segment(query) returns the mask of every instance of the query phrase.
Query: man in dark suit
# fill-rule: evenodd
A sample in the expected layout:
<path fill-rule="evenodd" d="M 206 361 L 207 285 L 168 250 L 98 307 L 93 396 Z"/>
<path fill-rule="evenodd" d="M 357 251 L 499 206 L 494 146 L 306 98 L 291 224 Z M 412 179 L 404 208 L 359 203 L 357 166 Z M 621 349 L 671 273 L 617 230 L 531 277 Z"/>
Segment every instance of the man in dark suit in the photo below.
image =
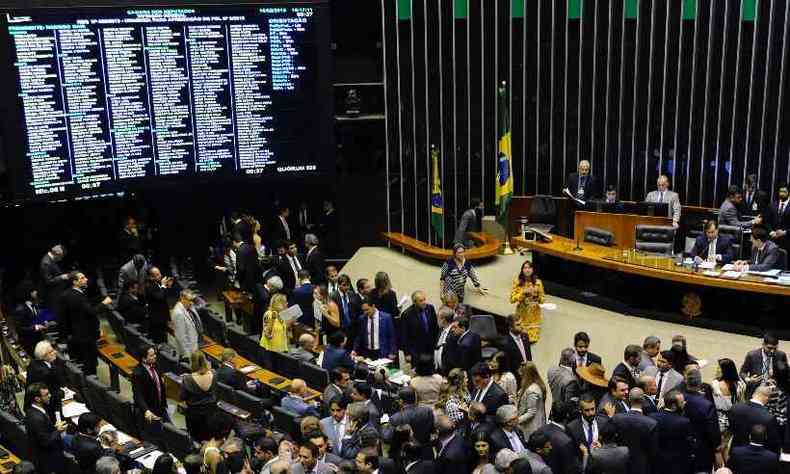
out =
<path fill-rule="evenodd" d="M 361 298 L 352 289 L 352 283 L 350 277 L 345 274 L 340 274 L 337 279 L 337 284 L 338 290 L 330 295 L 337 306 L 339 311 L 340 323 L 341 328 L 347 336 L 352 345 L 356 337 L 356 332 L 358 328 L 357 318 L 361 313 Z"/>
<path fill-rule="evenodd" d="M 244 374 L 234 368 L 233 360 L 237 357 L 236 351 L 230 347 L 226 347 L 222 352 L 220 356 L 221 366 L 216 370 L 215 374 L 218 382 L 229 386 L 237 390 L 246 391 L 250 391 L 246 383 L 246 378 Z"/>
<path fill-rule="evenodd" d="M 167 330 L 170 320 L 170 309 L 167 297 L 168 291 L 172 287 L 174 280 L 170 277 L 163 277 L 158 267 L 152 267 L 149 271 L 149 275 L 146 287 L 146 295 L 148 315 L 148 333 L 153 342 L 159 344 L 167 342 Z"/>
<path fill-rule="evenodd" d="M 615 413 L 624 413 L 629 410 L 628 399 L 629 388 L 626 381 L 618 377 L 612 377 L 608 383 L 608 391 L 600 400 L 598 406 L 598 414 L 607 414 L 607 406 L 611 405 L 613 408 Z"/>
<path fill-rule="evenodd" d="M 324 257 L 319 248 L 319 239 L 313 234 L 307 234 L 304 240 L 307 251 L 304 258 L 304 266 L 310 271 L 311 281 L 315 284 L 319 284 L 326 283 L 326 265 Z"/>
<path fill-rule="evenodd" d="M 470 324 L 469 318 L 465 317 L 460 317 L 451 327 L 451 332 L 453 336 L 447 340 L 445 348 L 448 352 L 448 356 L 447 367 L 454 368 L 461 368 L 469 372 L 475 364 L 482 360 L 482 348 L 480 335 L 473 333 L 469 330 Z"/>
<path fill-rule="evenodd" d="M 658 442 L 658 447 L 661 458 L 659 462 L 662 471 L 680 474 L 692 474 L 693 460 L 694 435 L 691 421 L 682 415 L 685 402 L 684 395 L 680 392 L 672 390 L 664 396 L 664 409 L 648 415 L 657 422 Z M 656 472 L 656 466 L 653 466 L 653 471 Z"/>
<path fill-rule="evenodd" d="M 125 218 L 124 226 L 119 235 L 119 242 L 118 240 L 121 261 L 127 261 L 140 252 L 142 248 L 141 240 L 140 238 L 136 221 L 133 217 L 129 216 Z"/>
<path fill-rule="evenodd" d="M 401 409 L 390 417 L 389 423 L 382 426 L 382 438 L 384 442 L 390 443 L 398 426 L 405 425 L 411 426 L 414 438 L 424 446 L 430 446 L 430 440 L 434 425 L 434 417 L 433 412 L 430 408 L 418 405 L 416 402 L 416 393 L 414 389 L 410 387 L 404 387 L 398 390 L 398 396 L 401 405 Z"/>
<path fill-rule="evenodd" d="M 391 316 L 386 313 L 380 312 L 372 301 L 366 299 L 362 303 L 361 307 L 364 317 L 361 317 L 359 323 L 359 330 L 352 357 L 359 355 L 373 359 L 386 358 L 393 360 L 397 360 L 398 349 L 396 335 L 393 322 Z"/>
<path fill-rule="evenodd" d="M 419 290 L 412 293 L 412 305 L 401 314 L 401 325 L 403 334 L 401 347 L 406 355 L 407 359 L 414 365 L 422 354 L 428 355 L 432 357 L 439 337 L 439 330 L 436 313 L 433 305 L 427 303 L 427 299 L 425 293 Z"/>
<path fill-rule="evenodd" d="M 597 179 L 590 173 L 591 169 L 589 161 L 585 160 L 581 160 L 578 165 L 578 172 L 569 174 L 563 191 L 577 198 L 585 201 L 599 197 L 600 193 Z"/>
<path fill-rule="evenodd" d="M 740 369 L 740 376 L 746 381 L 749 394 L 755 387 L 774 374 L 777 366 L 788 367 L 788 360 L 785 352 L 778 350 L 779 339 L 772 333 L 765 333 L 763 337 L 763 343 L 762 348 L 756 349 L 748 352 Z"/>
<path fill-rule="evenodd" d="M 434 462 L 423 458 L 424 447 L 415 442 L 411 441 L 405 444 L 402 448 L 403 456 L 404 474 L 436 474 L 436 466 Z"/>
<path fill-rule="evenodd" d="M 593 363 L 602 364 L 601 357 L 598 355 L 589 351 L 590 339 L 589 335 L 585 332 L 579 332 L 574 335 L 574 343 L 576 367 L 590 366 Z"/>
<path fill-rule="evenodd" d="M 630 457 L 629 474 L 649 474 L 653 472 L 664 472 L 659 469 L 653 469 L 657 460 L 658 446 L 657 421 L 644 415 L 641 409 L 644 392 L 638 388 L 633 388 L 629 393 L 629 399 L 631 408 L 628 412 L 616 414 L 612 417 L 612 422 L 617 428 L 621 436 L 624 445 L 628 447 Z"/>
<path fill-rule="evenodd" d="M 26 396 L 32 402 L 26 412 L 25 425 L 31 451 L 32 459 L 38 473 L 45 474 L 62 472 L 66 462 L 63 451 L 64 447 L 64 435 L 67 425 L 65 421 L 54 422 L 48 414 L 47 406 L 51 397 L 48 389 L 44 384 L 34 383 L 27 387 Z"/>
<path fill-rule="evenodd" d="M 39 314 L 38 297 L 38 292 L 31 282 L 27 281 L 22 281 L 15 291 L 16 303 L 10 312 L 10 316 L 18 339 L 20 344 L 29 355 L 33 354 L 34 347 L 42 338 L 42 332 L 46 327 L 35 323 L 35 321 Z"/>
<path fill-rule="evenodd" d="M 62 294 L 69 286 L 68 274 L 63 272 L 59 264 L 63 259 L 66 253 L 62 245 L 54 245 L 42 258 L 40 262 L 39 268 L 41 296 L 44 306 L 52 312 L 60 327 L 65 326 L 60 313 L 60 299 Z M 62 333 L 61 337 L 66 337 Z"/>
<path fill-rule="evenodd" d="M 163 423 L 171 421 L 168 414 L 164 380 L 156 366 L 157 354 L 155 347 L 147 345 L 141 348 L 140 364 L 133 370 L 131 378 L 134 404 L 143 421 L 142 426 L 146 427 L 154 423 Z"/>
<path fill-rule="evenodd" d="M 299 306 L 302 312 L 302 317 L 301 315 L 298 321 L 310 327 L 315 327 L 316 322 L 313 307 L 313 291 L 315 287 L 311 281 L 308 269 L 300 269 L 298 272 L 298 278 L 296 281 L 299 285 L 294 289 L 292 289 L 290 300 L 290 304 L 295 304 Z M 283 280 L 284 285 L 287 284 Z"/>
<path fill-rule="evenodd" d="M 773 242 L 769 240 L 769 235 L 767 229 L 761 226 L 757 226 L 752 229 L 751 241 L 752 245 L 752 256 L 749 261 L 742 260 L 734 262 L 736 271 L 766 271 L 774 269 L 782 269 L 781 253 L 779 247 Z"/>
<path fill-rule="evenodd" d="M 296 244 L 290 241 L 284 241 L 282 245 L 286 247 L 286 252 L 280 258 L 277 266 L 278 272 L 282 277 L 285 288 L 289 291 L 293 291 L 299 284 L 302 277 L 299 271 L 306 270 L 309 279 L 310 275 L 310 270 L 304 267 L 304 258 L 298 252 Z"/>
<path fill-rule="evenodd" d="M 765 448 L 775 453 L 779 453 L 781 439 L 776 418 L 767 410 L 766 405 L 771 395 L 772 387 L 762 385 L 757 387 L 750 401 L 736 404 L 730 411 L 731 427 L 733 434 L 732 447 L 748 445 L 752 428 L 756 425 L 763 425 L 766 429 L 766 439 L 764 444 Z"/>
<path fill-rule="evenodd" d="M 527 441 L 518 426 L 518 420 L 519 416 L 517 408 L 513 405 L 509 404 L 505 404 L 497 409 L 496 416 L 497 429 L 492 432 L 490 436 L 492 444 L 492 452 L 498 452 L 503 449 L 510 449 L 518 455 L 527 450 Z"/>
<path fill-rule="evenodd" d="M 598 414 L 596 408 L 596 403 L 595 399 L 591 393 L 585 393 L 579 401 L 579 406 L 580 416 L 569 422 L 566 427 L 566 431 L 573 439 L 576 445 L 583 445 L 587 447 L 588 451 L 592 451 L 593 446 L 599 445 L 599 434 L 604 425 L 610 421 L 609 417 L 604 414 Z"/>
<path fill-rule="evenodd" d="M 436 428 L 438 435 L 437 453 L 436 460 L 437 466 L 436 474 L 456 474 L 469 472 L 469 452 L 467 448 L 465 440 L 460 432 L 456 431 L 454 422 L 445 414 L 439 414 L 436 423 Z"/>
<path fill-rule="evenodd" d="M 66 385 L 63 381 L 62 366 L 55 349 L 49 341 L 45 340 L 38 342 L 33 352 L 34 359 L 27 368 L 26 379 L 26 387 L 39 383 L 43 384 L 49 389 L 50 401 L 46 406 L 49 411 L 49 415 L 54 418 L 56 412 L 60 412 L 62 408 L 62 402 L 64 395 L 62 388 Z M 24 404 L 26 407 L 33 401 L 26 399 Z"/>
<path fill-rule="evenodd" d="M 458 226 L 455 232 L 453 244 L 462 243 L 466 245 L 471 242 L 470 232 L 479 232 L 484 211 L 484 206 L 482 202 L 479 198 L 472 198 L 470 202 L 470 208 L 463 212 L 459 220 Z"/>
<path fill-rule="evenodd" d="M 790 191 L 787 185 L 781 185 L 778 189 L 778 202 L 772 205 L 770 209 L 767 225 L 770 230 L 769 237 L 783 249 L 790 251 L 790 239 L 787 234 L 790 232 Z"/>
<path fill-rule="evenodd" d="M 612 372 L 612 378 L 618 377 L 624 380 L 628 383 L 629 388 L 633 388 L 636 386 L 638 377 L 640 372 L 638 368 L 641 358 L 641 346 L 630 344 L 624 349 L 624 361 L 619 363 Z"/>
<path fill-rule="evenodd" d="M 330 334 L 327 340 L 328 344 L 324 348 L 323 356 L 321 366 L 327 371 L 331 372 L 337 367 L 344 367 L 350 369 L 354 368 L 354 363 L 350 356 L 350 351 L 345 347 L 347 338 L 343 331 L 339 330 Z"/>
<path fill-rule="evenodd" d="M 489 366 L 484 362 L 478 362 L 471 370 L 471 377 L 475 389 L 472 395 L 471 403 L 479 402 L 486 406 L 486 417 L 492 422 L 495 418 L 497 409 L 502 406 L 509 403 L 508 396 L 500 386 L 494 382 Z"/>
<path fill-rule="evenodd" d="M 503 344 L 502 349 L 506 356 L 506 360 L 510 362 L 508 370 L 515 376 L 518 384 L 520 384 L 520 367 L 524 362 L 532 360 L 531 347 L 528 337 L 521 324 L 520 319 L 515 314 L 511 314 L 508 318 L 509 331 L 503 339 Z"/>
<path fill-rule="evenodd" d="M 329 256 L 335 255 L 339 251 L 340 233 L 340 228 L 338 214 L 334 207 L 333 202 L 328 199 L 324 199 L 322 207 L 323 212 L 319 218 L 318 226 L 316 230 L 316 233 L 323 243 L 323 246 Z"/>
<path fill-rule="evenodd" d="M 765 448 L 767 437 L 766 427 L 762 425 L 754 425 L 751 430 L 749 445 L 736 446 L 731 449 L 730 455 L 727 465 L 732 471 L 738 474 L 778 474 L 780 471 L 780 466 L 778 454 Z"/>
<path fill-rule="evenodd" d="M 66 331 L 69 336 L 68 346 L 70 355 L 83 365 L 83 371 L 85 375 L 95 375 L 98 361 L 98 353 L 96 342 L 100 335 L 98 315 L 103 311 L 109 310 L 112 300 L 108 295 L 97 305 L 91 305 L 85 293 L 88 283 L 87 277 L 81 271 L 72 271 L 69 276 L 72 287 L 63 294 L 62 301 L 63 318 L 66 323 Z"/>
<path fill-rule="evenodd" d="M 549 422 L 537 430 L 535 433 L 540 433 L 546 436 L 550 442 L 551 446 L 551 451 L 547 460 L 552 472 L 556 474 L 578 474 L 582 473 L 582 469 L 579 446 L 568 433 L 565 426 L 568 416 L 568 405 L 560 401 L 556 401 L 552 403 Z"/>
<path fill-rule="evenodd" d="M 135 280 L 130 280 L 126 282 L 118 301 L 117 310 L 124 318 L 128 323 L 140 325 L 147 333 L 148 319 L 147 308 L 145 303 L 141 300 L 141 290 L 139 282 Z"/>
<path fill-rule="evenodd" d="M 713 220 L 708 220 L 704 227 L 705 231 L 703 235 L 698 236 L 691 251 L 691 255 L 697 262 L 706 261 L 712 261 L 718 264 L 726 264 L 731 262 L 734 258 L 734 252 L 732 246 L 733 242 L 731 237 L 726 235 L 720 235 L 717 222 Z"/>
<path fill-rule="evenodd" d="M 290 210 L 288 206 L 280 206 L 274 219 L 273 220 L 269 234 L 270 240 L 271 238 L 270 244 L 283 240 L 291 241 L 299 237 L 296 235 L 295 228 L 289 223 Z"/>
<path fill-rule="evenodd" d="M 95 472 L 96 461 L 106 454 L 110 455 L 102 446 L 97 439 L 101 419 L 93 413 L 84 413 L 79 416 L 77 425 L 78 433 L 73 436 L 70 449 L 74 454 L 78 465 L 82 472 Z"/>
<path fill-rule="evenodd" d="M 685 378 L 686 389 L 684 411 L 685 415 L 691 422 L 695 440 L 694 449 L 694 472 L 706 472 L 712 470 L 715 450 L 721 443 L 721 434 L 715 405 L 705 398 L 702 388 L 702 378 L 698 369 L 690 369 Z"/>

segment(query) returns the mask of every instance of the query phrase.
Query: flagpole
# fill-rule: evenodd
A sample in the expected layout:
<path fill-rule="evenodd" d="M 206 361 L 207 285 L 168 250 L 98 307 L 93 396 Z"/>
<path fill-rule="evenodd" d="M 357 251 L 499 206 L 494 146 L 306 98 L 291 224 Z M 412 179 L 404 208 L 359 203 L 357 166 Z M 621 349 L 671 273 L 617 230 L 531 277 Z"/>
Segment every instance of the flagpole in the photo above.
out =
<path fill-rule="evenodd" d="M 502 251 L 502 255 L 513 255 L 514 253 L 510 244 L 510 228 L 509 207 L 509 203 L 504 218 L 505 241 Z M 501 100 L 506 95 L 508 85 L 506 81 L 502 81 L 501 85 L 503 93 L 497 92 L 497 101 Z M 497 122 L 496 127 L 498 131 L 497 156 L 497 165 L 499 168 L 499 140 L 502 139 L 500 130 L 501 124 Z M 511 183 L 512 183 L 512 159 L 508 156 L 509 164 L 509 171 Z M 499 182 L 497 182 L 497 200 L 505 198 L 499 195 Z M 511 124 L 507 123 L 508 130 L 510 130 Z M 495 116 L 497 120 L 501 117 Z M 500 180 L 498 176 L 496 180 Z M 512 185 L 511 187 L 511 195 L 512 193 Z M 512 154 L 512 148 L 510 152 Z"/>

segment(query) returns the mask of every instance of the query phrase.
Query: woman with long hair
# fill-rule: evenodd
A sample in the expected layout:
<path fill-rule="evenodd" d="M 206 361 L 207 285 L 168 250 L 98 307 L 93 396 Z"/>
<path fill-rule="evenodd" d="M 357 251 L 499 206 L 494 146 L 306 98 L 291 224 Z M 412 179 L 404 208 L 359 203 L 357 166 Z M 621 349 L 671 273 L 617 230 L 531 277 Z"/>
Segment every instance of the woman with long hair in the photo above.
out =
<path fill-rule="evenodd" d="M 717 465 L 722 466 L 726 464 L 728 451 L 728 447 L 734 435 L 730 429 L 729 413 L 733 406 L 738 403 L 744 402 L 746 398 L 746 384 L 740 376 L 733 360 L 726 358 L 718 359 L 717 371 L 712 384 L 714 402 L 717 412 L 720 430 L 722 435 L 722 442 L 716 454 Z"/>
<path fill-rule="evenodd" d="M 472 472 L 472 474 L 496 474 L 497 471 L 492 461 L 496 453 L 491 452 L 493 451 L 488 432 L 484 430 L 480 430 L 472 433 L 472 441 L 476 459 L 475 467 Z"/>
<path fill-rule="evenodd" d="M 278 293 L 271 297 L 268 310 L 265 313 L 263 319 L 263 328 L 259 345 L 270 351 L 281 352 L 288 352 L 287 326 L 280 316 L 281 312 L 287 309 L 287 300 L 284 294 Z"/>
<path fill-rule="evenodd" d="M 517 391 L 518 388 L 515 376 L 508 370 L 508 365 L 506 355 L 502 351 L 495 353 L 488 363 L 494 382 L 498 384 L 505 392 L 508 396 L 510 403 L 515 403 Z"/>
<path fill-rule="evenodd" d="M 319 332 L 324 335 L 332 333 L 340 328 L 340 318 L 339 309 L 336 303 L 331 299 L 326 284 L 315 285 L 313 291 L 313 308 L 314 316 L 317 326 L 320 322 Z"/>
<path fill-rule="evenodd" d="M 536 365 L 531 361 L 526 361 L 520 365 L 519 371 L 521 382 L 517 397 L 517 405 L 519 416 L 519 426 L 527 440 L 537 429 L 543 426 L 546 422 L 545 404 L 547 392 L 546 386 L 540 375 Z"/>
<path fill-rule="evenodd" d="M 481 294 L 486 295 L 486 290 L 481 287 L 481 283 L 478 275 L 474 267 L 465 257 L 465 246 L 460 243 L 456 243 L 453 247 L 453 254 L 443 265 L 441 269 L 440 282 L 440 293 L 443 298 L 451 293 L 456 295 L 461 304 L 464 300 L 466 283 L 470 277 L 473 284 Z"/>
<path fill-rule="evenodd" d="M 539 341 L 542 318 L 542 314 L 540 306 L 545 300 L 545 294 L 542 282 L 537 276 L 530 261 L 525 261 L 522 265 L 518 275 L 513 282 L 510 299 L 511 304 L 516 304 L 515 313 L 522 323 L 522 327 L 526 329 L 530 343 L 534 344 Z"/>
<path fill-rule="evenodd" d="M 217 412 L 216 379 L 204 354 L 198 349 L 190 354 L 191 373 L 184 375 L 182 379 L 180 399 L 186 404 L 186 414 L 185 418 L 187 430 L 194 440 L 201 442 L 210 439 L 213 432 L 209 422 L 213 415 Z"/>
<path fill-rule="evenodd" d="M 468 388 L 466 372 L 460 368 L 454 368 L 449 372 L 446 383 L 441 390 L 439 400 L 439 405 L 453 422 L 457 425 L 465 419 L 471 397 Z"/>
<path fill-rule="evenodd" d="M 416 391 L 416 398 L 419 405 L 433 409 L 437 404 L 444 380 L 442 376 L 435 373 L 435 366 L 433 357 L 429 354 L 421 354 L 418 359 L 414 362 L 416 375 L 410 379 L 410 386 Z"/>
<path fill-rule="evenodd" d="M 374 280 L 374 288 L 370 293 L 370 298 L 373 302 L 378 310 L 388 314 L 395 319 L 400 317 L 400 311 L 398 307 L 397 293 L 393 290 L 389 275 L 385 272 L 381 271 L 376 273 Z"/>

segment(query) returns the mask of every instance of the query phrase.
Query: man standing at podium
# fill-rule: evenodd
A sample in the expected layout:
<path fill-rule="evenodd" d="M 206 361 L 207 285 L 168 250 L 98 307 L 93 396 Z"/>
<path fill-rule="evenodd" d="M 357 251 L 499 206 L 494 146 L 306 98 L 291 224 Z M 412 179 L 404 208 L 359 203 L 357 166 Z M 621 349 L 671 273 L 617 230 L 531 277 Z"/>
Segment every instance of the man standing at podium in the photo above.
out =
<path fill-rule="evenodd" d="M 597 197 L 599 193 L 596 178 L 590 174 L 591 167 L 589 161 L 585 160 L 581 160 L 578 165 L 578 173 L 569 173 L 566 185 L 563 192 L 578 199 L 586 201 L 591 199 Z"/>
<path fill-rule="evenodd" d="M 681 212 L 681 206 L 678 194 L 675 192 L 669 190 L 669 178 L 665 175 L 660 175 L 657 181 L 657 190 L 649 192 L 645 198 L 645 202 L 660 203 L 668 203 L 669 215 L 672 219 L 672 224 L 674 228 L 678 228 Z"/>

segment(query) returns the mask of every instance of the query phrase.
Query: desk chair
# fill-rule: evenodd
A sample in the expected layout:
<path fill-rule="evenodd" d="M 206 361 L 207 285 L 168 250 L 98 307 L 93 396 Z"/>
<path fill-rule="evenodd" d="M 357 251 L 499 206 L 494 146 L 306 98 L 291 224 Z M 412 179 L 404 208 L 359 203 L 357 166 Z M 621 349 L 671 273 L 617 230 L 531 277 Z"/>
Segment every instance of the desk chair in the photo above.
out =
<path fill-rule="evenodd" d="M 789 268 L 787 267 L 788 263 L 788 255 L 787 250 L 786 250 L 782 248 L 778 248 L 780 256 L 778 260 L 779 265 L 778 268 L 783 271 L 785 271 Z"/>
<path fill-rule="evenodd" d="M 163 438 L 165 447 L 167 451 L 175 456 L 179 459 L 182 459 L 195 450 L 198 449 L 198 445 L 192 441 L 191 437 L 187 431 L 179 429 L 174 425 L 170 423 L 163 423 Z"/>
<path fill-rule="evenodd" d="M 134 417 L 132 405 L 130 401 L 124 399 L 118 394 L 114 392 L 107 392 L 106 397 L 109 406 L 110 418 L 113 425 L 121 431 L 135 437 L 139 436 L 139 431 Z"/>
<path fill-rule="evenodd" d="M 674 250 L 675 229 L 671 226 L 637 225 L 635 231 L 635 248 L 642 251 L 672 255 Z"/>
<path fill-rule="evenodd" d="M 10 413 L 0 410 L 0 432 L 3 436 L 3 443 L 15 454 L 22 459 L 31 459 L 31 452 L 24 421 L 18 419 Z"/>
<path fill-rule="evenodd" d="M 608 247 L 614 245 L 614 234 L 607 230 L 595 227 L 585 227 L 583 232 L 584 238 L 584 242 L 587 242 Z"/>
<path fill-rule="evenodd" d="M 73 390 L 84 399 L 84 374 L 79 366 L 70 361 L 66 361 L 63 363 L 64 373 L 68 387 Z"/>
<path fill-rule="evenodd" d="M 90 410 L 102 418 L 106 419 L 111 418 L 110 405 L 109 407 L 108 392 L 110 391 L 110 387 L 101 383 L 95 375 L 90 375 L 85 377 L 85 396 L 86 402 Z"/>
<path fill-rule="evenodd" d="M 274 420 L 274 425 L 281 431 L 290 435 L 294 439 L 300 439 L 301 436 L 300 425 L 301 418 L 295 413 L 277 406 L 273 406 L 272 413 Z"/>
<path fill-rule="evenodd" d="M 498 335 L 495 319 L 492 315 L 472 315 L 470 319 L 470 325 L 469 330 L 473 333 L 479 335 L 481 339 L 487 341 L 490 345 L 482 348 L 482 356 L 485 360 L 490 358 L 499 350 L 493 345 L 497 343 Z"/>
<path fill-rule="evenodd" d="M 735 260 L 739 260 L 743 259 L 742 251 L 743 245 L 743 230 L 741 227 L 725 225 L 719 225 L 719 233 L 722 235 L 726 235 L 732 238 L 734 242 L 732 246 Z"/>

